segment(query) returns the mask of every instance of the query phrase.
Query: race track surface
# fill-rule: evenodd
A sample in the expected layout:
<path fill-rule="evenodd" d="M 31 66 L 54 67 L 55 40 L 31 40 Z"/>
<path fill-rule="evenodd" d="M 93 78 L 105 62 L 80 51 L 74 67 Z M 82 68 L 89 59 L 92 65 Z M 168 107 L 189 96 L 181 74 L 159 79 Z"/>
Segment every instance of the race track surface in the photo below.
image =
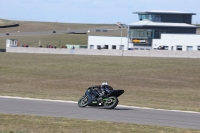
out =
<path fill-rule="evenodd" d="M 185 128 L 200 129 L 200 113 L 192 113 L 173 111 L 158 110 L 150 109 L 146 109 L 130 107 L 118 106 L 115 109 L 111 110 L 100 108 L 101 107 L 95 108 L 93 107 L 79 108 L 76 103 L 61 101 L 55 101 L 27 99 L 10 98 L 4 97 L 0 97 L 0 113 L 11 114 L 21 114 L 26 115 L 45 116 L 56 117 L 75 118 L 80 119 L 97 120 L 115 122 L 122 122 L 140 124 L 154 125 L 167 126 Z"/>

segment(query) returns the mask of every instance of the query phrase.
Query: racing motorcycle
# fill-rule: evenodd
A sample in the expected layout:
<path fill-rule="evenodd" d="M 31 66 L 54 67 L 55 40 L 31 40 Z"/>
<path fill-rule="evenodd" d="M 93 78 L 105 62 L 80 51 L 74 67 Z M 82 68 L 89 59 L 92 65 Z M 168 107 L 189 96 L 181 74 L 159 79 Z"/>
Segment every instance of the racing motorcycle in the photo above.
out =
<path fill-rule="evenodd" d="M 124 93 L 124 90 L 113 90 L 113 88 L 112 87 L 107 85 L 105 88 L 105 95 L 104 97 L 100 97 L 100 92 L 99 94 L 98 90 L 100 87 L 101 86 L 90 87 L 86 90 L 85 95 L 80 98 L 78 102 L 78 106 L 80 107 L 93 106 L 102 106 L 106 109 L 113 109 L 118 105 L 118 101 L 119 102 L 117 97 L 118 97 Z"/>

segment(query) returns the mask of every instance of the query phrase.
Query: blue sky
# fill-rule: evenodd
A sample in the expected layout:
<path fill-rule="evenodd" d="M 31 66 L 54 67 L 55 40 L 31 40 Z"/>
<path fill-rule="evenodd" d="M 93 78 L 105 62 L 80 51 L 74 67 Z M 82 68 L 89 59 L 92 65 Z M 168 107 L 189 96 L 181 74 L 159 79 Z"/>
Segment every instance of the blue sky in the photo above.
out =
<path fill-rule="evenodd" d="M 165 10 L 180 11 L 196 13 L 193 17 L 193 23 L 200 23 L 200 0 L 0 0 L 0 18 L 11 19 L 23 20 L 42 21 L 58 22 L 75 23 L 109 23 L 113 24 L 114 23 L 121 22 L 126 24 L 138 21 L 138 16 L 132 12 L 151 10 Z"/>

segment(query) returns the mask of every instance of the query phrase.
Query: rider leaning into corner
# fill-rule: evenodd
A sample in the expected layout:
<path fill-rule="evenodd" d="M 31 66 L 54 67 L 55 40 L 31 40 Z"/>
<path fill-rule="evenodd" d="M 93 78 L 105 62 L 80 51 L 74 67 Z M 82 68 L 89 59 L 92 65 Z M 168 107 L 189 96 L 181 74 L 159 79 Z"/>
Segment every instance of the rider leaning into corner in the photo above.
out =
<path fill-rule="evenodd" d="M 107 109 L 111 109 L 115 108 L 118 104 L 119 101 L 117 97 L 124 93 L 124 90 L 112 90 L 114 89 L 110 86 L 109 86 L 107 82 L 103 82 L 101 85 L 89 87 L 86 91 L 84 96 L 81 97 L 78 101 L 78 105 L 79 107 L 94 106 L 102 106 Z"/>
<path fill-rule="evenodd" d="M 110 86 L 109 86 L 107 82 L 103 82 L 102 84 L 97 86 L 93 86 L 94 89 L 98 91 L 97 92 L 99 93 L 99 98 L 101 99 L 106 96 L 106 95 L 110 93 L 111 92 L 109 91 L 114 89 Z"/>

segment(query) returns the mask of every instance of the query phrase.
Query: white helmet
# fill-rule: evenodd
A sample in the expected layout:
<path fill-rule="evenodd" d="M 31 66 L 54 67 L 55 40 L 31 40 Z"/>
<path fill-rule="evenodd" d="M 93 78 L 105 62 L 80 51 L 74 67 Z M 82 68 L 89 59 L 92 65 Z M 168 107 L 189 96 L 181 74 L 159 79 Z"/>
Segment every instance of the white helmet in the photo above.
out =
<path fill-rule="evenodd" d="M 108 85 L 108 83 L 106 82 L 104 82 L 103 81 L 102 86 L 104 85 Z"/>

